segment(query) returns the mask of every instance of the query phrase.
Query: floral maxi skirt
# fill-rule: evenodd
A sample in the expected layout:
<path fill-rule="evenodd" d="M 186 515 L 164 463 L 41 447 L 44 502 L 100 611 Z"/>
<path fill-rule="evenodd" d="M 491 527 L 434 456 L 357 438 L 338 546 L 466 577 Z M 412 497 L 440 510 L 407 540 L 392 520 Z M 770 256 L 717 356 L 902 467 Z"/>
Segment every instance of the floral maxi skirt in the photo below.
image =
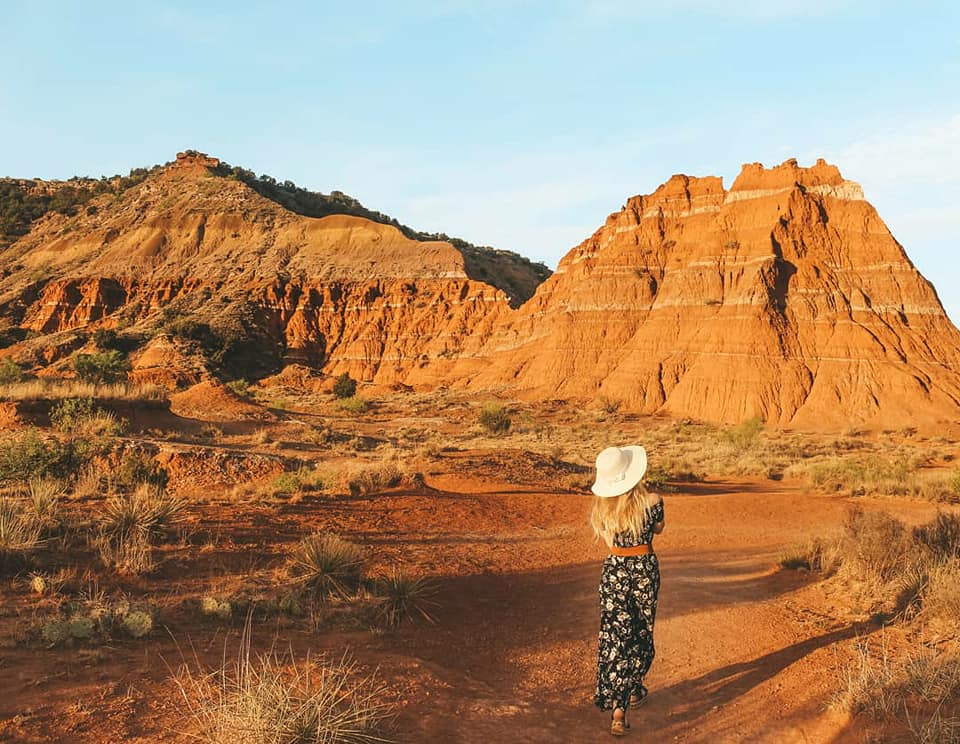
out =
<path fill-rule="evenodd" d="M 597 685 L 594 701 L 599 708 L 606 710 L 616 707 L 627 711 L 631 693 L 642 699 L 647 692 L 643 682 L 655 656 L 653 633 L 660 581 L 659 565 L 655 554 L 630 557 L 610 556 L 605 560 L 599 588 L 601 612 L 598 651 Z"/>

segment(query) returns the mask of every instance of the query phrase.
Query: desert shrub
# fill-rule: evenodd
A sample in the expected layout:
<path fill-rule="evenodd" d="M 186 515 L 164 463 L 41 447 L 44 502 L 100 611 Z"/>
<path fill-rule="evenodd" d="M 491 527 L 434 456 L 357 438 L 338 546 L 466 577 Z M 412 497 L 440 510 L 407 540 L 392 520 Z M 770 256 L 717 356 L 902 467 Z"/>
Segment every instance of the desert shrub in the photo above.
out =
<path fill-rule="evenodd" d="M 58 477 L 67 476 L 85 461 L 89 448 L 82 443 L 64 442 L 55 438 L 44 439 L 35 428 L 9 433 L 0 442 L 0 481 L 27 481 L 32 478 L 45 476 Z"/>
<path fill-rule="evenodd" d="M 162 489 L 166 487 L 169 477 L 167 471 L 153 458 L 141 451 L 129 450 L 122 455 L 121 462 L 113 475 L 115 484 L 125 488 L 132 488 L 144 483 L 152 485 Z"/>
<path fill-rule="evenodd" d="M 227 620 L 231 617 L 233 610 L 232 603 L 228 600 L 219 598 L 212 596 L 204 596 L 200 602 L 200 610 L 203 615 L 211 617 L 215 617 L 221 620 Z"/>
<path fill-rule="evenodd" d="M 359 586 L 364 570 L 364 552 L 362 548 L 332 533 L 318 532 L 303 539 L 296 547 L 289 558 L 288 567 L 289 574 L 295 582 L 314 592 L 316 596 L 322 598 L 332 595 L 346 597 Z"/>
<path fill-rule="evenodd" d="M 388 576 L 375 581 L 375 592 L 381 599 L 379 614 L 387 626 L 394 627 L 407 620 L 423 619 L 432 625 L 435 621 L 428 608 L 437 604 L 432 600 L 438 590 L 433 581 L 426 577 L 412 577 L 396 569 Z"/>
<path fill-rule="evenodd" d="M 24 369 L 12 359 L 8 357 L 0 360 L 0 384 L 13 384 L 18 383 L 24 380 L 26 376 Z"/>
<path fill-rule="evenodd" d="M 616 414 L 620 409 L 622 405 L 622 401 L 619 399 L 604 395 L 597 400 L 601 411 L 607 414 Z"/>
<path fill-rule="evenodd" d="M 487 403 L 481 409 L 478 415 L 478 422 L 483 429 L 489 433 L 494 434 L 505 434 L 510 430 L 511 424 L 511 419 L 507 410 L 504 406 L 494 403 Z"/>
<path fill-rule="evenodd" d="M 248 630 L 235 663 L 225 662 L 215 671 L 192 671 L 185 666 L 176 677 L 178 688 L 195 730 L 194 738 L 212 744 L 235 742 L 239 744 L 320 744 L 389 742 L 381 730 L 392 709 L 387 700 L 385 687 L 372 676 L 364 676 L 345 658 L 335 664 L 315 657 L 299 663 L 294 659 L 278 657 L 275 652 L 252 658 Z"/>
<path fill-rule="evenodd" d="M 866 512 L 856 507 L 848 514 L 844 527 L 844 548 L 843 563 L 862 575 L 875 578 L 883 582 L 889 581 L 897 576 L 904 566 L 903 557 L 910 554 L 911 546 L 908 533 L 902 522 L 884 513 L 878 512 Z"/>
<path fill-rule="evenodd" d="M 740 424 L 724 433 L 724 439 L 738 449 L 745 450 L 756 444 L 759 439 L 764 427 L 764 421 L 759 417 L 753 417 L 744 420 Z"/>
<path fill-rule="evenodd" d="M 94 415 L 94 401 L 90 398 L 68 398 L 62 400 L 51 408 L 49 415 L 51 423 L 56 429 L 67 432 L 71 431 L 80 421 Z"/>
<path fill-rule="evenodd" d="M 217 340 L 208 323 L 201 322 L 189 317 L 177 317 L 170 311 L 167 315 L 169 319 L 164 326 L 164 330 L 171 336 L 186 341 L 194 341 L 206 346 L 216 346 Z"/>
<path fill-rule="evenodd" d="M 355 396 L 357 386 L 357 382 L 347 373 L 343 373 L 336 378 L 332 390 L 334 397 L 338 399 L 346 399 Z"/>
<path fill-rule="evenodd" d="M 250 388 L 249 384 L 246 380 L 241 378 L 241 379 L 232 380 L 225 383 L 226 387 L 239 397 L 246 398 L 250 396 Z"/>
<path fill-rule="evenodd" d="M 89 398 L 68 398 L 62 400 L 51 408 L 50 419 L 53 426 L 58 430 L 84 437 L 94 438 L 108 436 L 117 436 L 123 433 L 126 427 L 126 422 L 118 419 L 113 413 L 94 407 L 93 400 Z"/>
<path fill-rule="evenodd" d="M 914 539 L 918 544 L 922 545 L 936 557 L 941 559 L 960 558 L 960 517 L 956 514 L 949 514 L 938 511 L 937 515 L 931 522 L 914 528 L 913 533 Z"/>
<path fill-rule="evenodd" d="M 944 704 L 953 699 L 960 690 L 960 656 L 955 649 L 944 649 L 934 645 L 919 644 L 904 654 L 891 656 L 884 645 L 872 652 L 865 641 L 858 641 L 852 661 L 840 668 L 841 688 L 834 700 L 835 707 L 854 714 L 864 714 L 885 722 L 893 720 L 914 734 L 914 740 L 926 744 L 956 741 L 960 726 L 942 717 Z M 918 735 L 925 731 L 940 736 L 946 733 L 946 738 L 933 738 Z"/>
<path fill-rule="evenodd" d="M 914 474 L 916 464 L 904 457 L 889 458 L 873 454 L 856 457 L 833 458 L 813 463 L 807 468 L 808 476 L 814 484 L 825 489 L 839 491 L 844 490 L 855 495 L 876 492 L 897 495 L 907 495 L 905 486 Z"/>
<path fill-rule="evenodd" d="M 405 475 L 398 465 L 391 461 L 385 460 L 372 465 L 356 468 L 350 472 L 347 482 L 347 487 L 352 495 L 369 495 L 398 485 L 404 479 Z"/>
<path fill-rule="evenodd" d="M 365 399 L 354 396 L 339 399 L 338 404 L 343 410 L 357 414 L 366 412 L 369 408 L 369 402 Z"/>
<path fill-rule="evenodd" d="M 106 384 L 117 383 L 125 380 L 130 366 L 128 361 L 122 353 L 115 350 L 91 354 L 80 353 L 75 355 L 73 359 L 74 372 L 81 381 L 97 384 Z"/>
<path fill-rule="evenodd" d="M 316 471 L 302 467 L 294 471 L 285 472 L 273 479 L 266 488 L 267 493 L 272 496 L 290 496 L 306 492 L 321 490 L 324 486 L 323 476 Z"/>

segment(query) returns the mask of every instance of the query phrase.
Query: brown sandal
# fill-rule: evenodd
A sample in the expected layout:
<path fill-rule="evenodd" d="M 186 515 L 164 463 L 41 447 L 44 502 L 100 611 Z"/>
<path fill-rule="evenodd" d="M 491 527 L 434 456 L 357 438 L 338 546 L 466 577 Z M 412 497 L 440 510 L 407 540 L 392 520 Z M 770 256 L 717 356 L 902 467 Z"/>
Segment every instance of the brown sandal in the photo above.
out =
<path fill-rule="evenodd" d="M 626 729 L 630 727 L 626 720 L 625 714 L 624 717 L 618 720 L 618 719 L 612 717 L 611 720 L 610 733 L 614 736 L 626 736 Z"/>

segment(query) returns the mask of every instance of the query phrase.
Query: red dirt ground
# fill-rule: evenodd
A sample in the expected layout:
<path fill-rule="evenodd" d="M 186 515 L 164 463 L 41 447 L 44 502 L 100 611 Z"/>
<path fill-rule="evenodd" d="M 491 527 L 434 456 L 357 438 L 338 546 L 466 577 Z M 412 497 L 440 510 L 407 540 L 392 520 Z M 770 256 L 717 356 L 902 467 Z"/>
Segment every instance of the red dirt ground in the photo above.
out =
<path fill-rule="evenodd" d="M 397 739 L 412 742 L 596 742 L 609 740 L 606 716 L 591 705 L 598 619 L 597 582 L 604 551 L 587 529 L 588 496 L 499 482 L 494 472 L 469 467 L 469 452 L 443 457 L 444 474 L 428 477 L 426 486 L 367 497 L 313 498 L 271 509 L 211 505 L 202 518 L 232 538 L 215 549 L 209 565 L 232 566 L 274 561 L 282 548 L 315 527 L 331 528 L 370 549 L 374 570 L 397 565 L 440 577 L 438 625 L 405 625 L 393 632 L 311 632 L 275 621 L 254 625 L 255 642 L 264 647 L 276 638 L 300 655 L 325 651 L 339 657 L 346 647 L 365 668 L 376 668 L 398 697 Z M 837 684 L 834 670 L 857 636 L 876 632 L 876 626 L 836 620 L 844 614 L 827 600 L 813 578 L 775 567 L 779 554 L 806 536 L 836 531 L 850 500 L 812 494 L 800 483 L 758 480 L 700 483 L 665 497 L 667 526 L 655 544 L 661 559 L 663 581 L 656 630 L 657 657 L 648 680 L 651 697 L 631 716 L 633 741 L 732 742 L 851 742 L 859 740 L 846 717 L 825 708 Z M 235 648 L 239 622 L 225 632 L 185 610 L 163 618 L 168 632 L 155 632 L 150 640 L 90 648 L 54 649 L 4 642 L 0 666 L 0 740 L 29 742 L 188 741 L 169 671 L 185 657 L 217 664 L 226 646 Z M 864 507 L 889 509 L 912 522 L 931 517 L 935 507 L 915 502 L 857 499 Z M 197 567 L 179 577 L 175 566 L 162 575 L 172 595 L 210 580 Z"/>

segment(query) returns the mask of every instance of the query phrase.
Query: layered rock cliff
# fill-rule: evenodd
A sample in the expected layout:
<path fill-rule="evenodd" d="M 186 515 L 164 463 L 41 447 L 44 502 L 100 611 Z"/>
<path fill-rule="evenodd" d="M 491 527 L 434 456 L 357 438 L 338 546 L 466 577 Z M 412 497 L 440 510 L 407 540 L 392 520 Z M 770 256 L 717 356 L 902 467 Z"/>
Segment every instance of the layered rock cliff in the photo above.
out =
<path fill-rule="evenodd" d="M 934 424 L 960 414 L 960 334 L 947 318 L 933 288 L 916 270 L 857 185 L 822 160 L 806 169 L 791 160 L 773 168 L 747 164 L 728 191 L 716 177 L 674 176 L 650 195 L 633 197 L 596 232 L 564 257 L 553 277 L 518 256 L 440 240 L 416 240 L 396 226 L 354 215 L 305 216 L 285 208 L 205 156 L 190 152 L 122 190 L 97 194 L 73 215 L 51 212 L 34 221 L 29 232 L 0 254 L 0 316 L 8 326 L 5 337 L 37 336 L 0 351 L 39 364 L 56 363 L 96 327 L 123 327 L 155 339 L 134 355 L 134 376 L 178 383 L 203 377 L 200 367 L 166 375 L 160 368 L 183 353 L 161 333 L 179 318 L 198 319 L 247 343 L 256 359 L 245 375 L 270 374 L 290 362 L 383 383 L 502 391 L 514 397 L 590 400 L 602 395 L 618 399 L 630 410 L 732 422 L 755 416 L 782 425 L 839 428 L 855 425 Z"/>
<path fill-rule="evenodd" d="M 920 275 L 856 184 L 843 179 L 837 168 L 822 161 L 807 169 L 790 160 L 775 168 L 746 165 L 728 192 L 719 178 L 674 176 L 651 195 L 633 197 L 596 232 L 564 257 L 555 273 L 509 321 L 438 374 L 468 389 L 505 385 L 529 398 L 611 396 L 635 410 L 734 422 L 754 416 L 779 424 L 836 428 L 868 422 L 886 424 L 954 419 L 960 411 L 960 332 L 949 322 L 931 284 Z"/>
<path fill-rule="evenodd" d="M 199 154 L 181 155 L 176 161 L 120 194 L 98 195 L 72 216 L 52 212 L 37 220 L 31 231 L 2 254 L 4 270 L 0 283 L 0 312 L 9 322 L 40 335 L 119 324 L 152 332 L 175 316 L 186 316 L 215 324 L 240 323 L 240 333 L 257 335 L 266 362 L 252 374 L 273 372 L 284 360 L 349 371 L 357 377 L 388 383 L 402 379 L 432 356 L 441 355 L 518 301 L 504 290 L 532 292 L 543 278 L 544 268 L 511 253 L 409 238 L 397 227 L 346 214 L 313 219 L 290 211 L 236 179 L 218 175 L 219 161 Z"/>

